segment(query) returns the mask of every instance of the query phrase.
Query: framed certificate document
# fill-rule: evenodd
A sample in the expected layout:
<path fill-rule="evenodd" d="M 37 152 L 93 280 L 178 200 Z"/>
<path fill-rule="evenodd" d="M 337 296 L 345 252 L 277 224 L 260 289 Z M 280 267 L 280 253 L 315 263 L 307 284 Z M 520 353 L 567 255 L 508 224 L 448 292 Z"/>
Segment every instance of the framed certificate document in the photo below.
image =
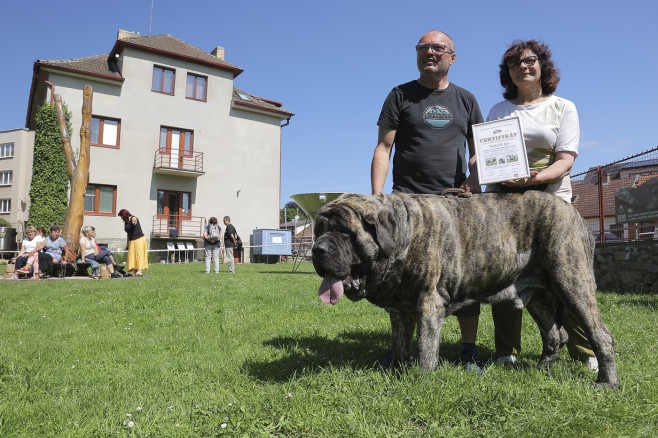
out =
<path fill-rule="evenodd" d="M 526 178 L 530 177 L 527 155 L 520 122 L 518 116 L 472 125 L 478 174 L 480 184 L 486 184 Z"/>

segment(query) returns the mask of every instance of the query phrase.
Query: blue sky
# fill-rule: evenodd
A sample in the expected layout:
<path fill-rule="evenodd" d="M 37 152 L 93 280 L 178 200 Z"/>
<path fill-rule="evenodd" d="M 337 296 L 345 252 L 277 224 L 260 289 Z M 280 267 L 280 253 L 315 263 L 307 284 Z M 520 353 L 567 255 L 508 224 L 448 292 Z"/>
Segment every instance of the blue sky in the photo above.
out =
<path fill-rule="evenodd" d="M 150 34 L 170 34 L 208 52 L 218 45 L 225 47 L 226 60 L 246 70 L 236 78 L 235 85 L 253 94 L 282 102 L 286 109 L 296 114 L 283 132 L 281 205 L 289 201 L 292 194 L 311 192 L 370 192 L 369 168 L 377 136 L 376 122 L 384 99 L 393 86 L 417 78 L 414 46 L 424 31 L 436 29 L 451 34 L 456 44 L 457 59 L 449 73 L 449 80 L 475 93 L 485 117 L 491 106 L 502 99 L 497 69 L 503 52 L 514 39 L 539 39 L 549 44 L 562 78 L 556 94 L 573 101 L 578 108 L 581 126 L 580 154 L 573 169 L 578 172 L 648 150 L 658 145 L 656 126 L 658 122 L 658 37 L 655 30 L 658 4 L 655 0 L 518 2 L 382 0 L 283 1 L 153 0 L 153 15 L 150 21 L 151 0 L 116 0 L 110 3 L 93 0 L 31 1 L 4 0 L 2 6 L 2 38 L 0 46 L 3 62 L 0 85 L 0 131 L 24 127 L 33 63 L 38 59 L 70 59 L 110 52 L 119 29 Z M 384 191 L 390 192 L 392 184 L 389 175 Z"/>

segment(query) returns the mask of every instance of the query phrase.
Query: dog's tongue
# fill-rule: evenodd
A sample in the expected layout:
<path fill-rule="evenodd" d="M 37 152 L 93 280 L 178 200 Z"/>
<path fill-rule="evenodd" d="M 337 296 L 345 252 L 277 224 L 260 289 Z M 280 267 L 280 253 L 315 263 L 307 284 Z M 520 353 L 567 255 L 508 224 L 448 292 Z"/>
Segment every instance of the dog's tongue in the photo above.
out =
<path fill-rule="evenodd" d="M 318 292 L 321 299 L 325 304 L 330 304 L 335 305 L 343 295 L 344 291 L 342 280 L 334 277 L 328 274 L 326 274 L 319 288 Z"/>

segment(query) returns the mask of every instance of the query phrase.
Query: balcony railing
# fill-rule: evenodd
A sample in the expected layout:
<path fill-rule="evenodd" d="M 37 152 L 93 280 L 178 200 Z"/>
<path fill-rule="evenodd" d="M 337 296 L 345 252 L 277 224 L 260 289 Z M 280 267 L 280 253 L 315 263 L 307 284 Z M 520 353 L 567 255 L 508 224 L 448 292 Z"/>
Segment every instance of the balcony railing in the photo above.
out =
<path fill-rule="evenodd" d="M 155 173 L 159 173 L 181 175 L 186 175 L 196 177 L 200 176 L 204 174 L 203 165 L 203 152 L 194 152 L 190 155 L 186 155 L 174 153 L 175 154 L 164 152 L 158 149 L 155 153 L 154 164 L 153 168 Z"/>
<path fill-rule="evenodd" d="M 157 215 L 153 217 L 152 237 L 169 237 L 201 238 L 206 224 L 206 218 L 193 216 L 189 217 L 184 217 L 177 215 L 159 216 Z"/>

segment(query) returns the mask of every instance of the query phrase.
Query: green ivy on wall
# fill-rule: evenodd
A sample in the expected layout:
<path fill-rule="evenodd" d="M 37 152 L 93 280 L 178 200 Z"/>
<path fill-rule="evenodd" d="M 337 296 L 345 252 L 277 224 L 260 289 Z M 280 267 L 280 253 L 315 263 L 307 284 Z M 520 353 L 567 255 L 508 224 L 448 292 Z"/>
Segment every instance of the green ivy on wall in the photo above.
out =
<path fill-rule="evenodd" d="M 47 230 L 52 225 L 63 225 L 66 218 L 68 207 L 69 178 L 63 144 L 60 136 L 55 105 L 45 104 L 37 112 L 32 176 L 30 192 L 30 207 L 28 224 L 37 227 L 43 226 Z M 71 114 L 64 104 L 68 132 L 71 133 Z"/>

